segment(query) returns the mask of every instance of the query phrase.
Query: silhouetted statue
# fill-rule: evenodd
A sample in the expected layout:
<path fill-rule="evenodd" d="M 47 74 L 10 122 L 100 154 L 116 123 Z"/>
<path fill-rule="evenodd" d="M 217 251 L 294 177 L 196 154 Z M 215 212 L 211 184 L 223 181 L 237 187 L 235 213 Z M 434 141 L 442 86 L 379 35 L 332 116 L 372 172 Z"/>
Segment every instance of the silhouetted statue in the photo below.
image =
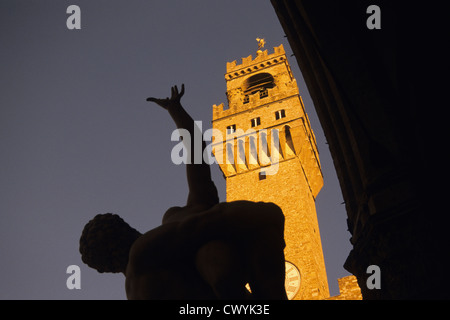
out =
<path fill-rule="evenodd" d="M 219 203 L 217 190 L 211 178 L 210 167 L 206 163 L 196 164 L 186 164 L 189 193 L 186 206 L 169 208 L 162 218 L 162 225 L 143 234 L 131 227 L 118 215 L 109 213 L 96 215 L 85 227 L 80 238 L 80 250 L 83 262 L 100 272 L 124 273 L 126 279 L 126 293 L 128 299 L 287 299 L 284 284 L 285 277 L 284 242 L 284 216 L 280 208 L 272 203 L 241 201 Z M 161 99 L 147 98 L 168 111 L 178 128 L 187 129 L 193 138 L 195 130 L 199 130 L 193 120 L 181 105 L 180 100 L 184 93 L 184 84 L 180 93 L 177 87 L 172 87 L 171 98 Z M 248 282 L 250 286 L 251 293 L 244 287 Z M 193 157 L 193 148 L 190 156 Z"/>

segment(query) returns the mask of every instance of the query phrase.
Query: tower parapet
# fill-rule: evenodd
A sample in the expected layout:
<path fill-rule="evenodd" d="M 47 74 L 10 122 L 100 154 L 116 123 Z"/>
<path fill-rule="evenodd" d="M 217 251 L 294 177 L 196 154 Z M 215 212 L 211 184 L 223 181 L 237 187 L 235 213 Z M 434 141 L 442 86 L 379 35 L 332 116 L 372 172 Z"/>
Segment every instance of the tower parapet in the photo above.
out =
<path fill-rule="evenodd" d="M 274 52 L 268 55 L 268 50 L 262 51 L 258 51 L 257 56 L 253 59 L 252 55 L 242 59 L 242 63 L 238 65 L 235 61 L 227 63 L 227 71 L 225 76 L 227 91 L 228 108 L 223 104 L 213 105 L 213 121 L 257 107 L 260 107 L 292 96 L 299 95 L 297 83 L 288 64 L 283 45 L 274 48 Z"/>
<path fill-rule="evenodd" d="M 225 78 L 230 79 L 250 73 L 264 68 L 271 65 L 286 60 L 285 51 L 282 43 L 279 47 L 274 47 L 274 53 L 268 55 L 268 50 L 260 51 L 258 53 L 254 60 L 251 55 L 242 59 L 242 64 L 237 64 L 236 60 L 232 62 L 227 62 Z M 251 70 L 247 70 L 248 67 Z"/>

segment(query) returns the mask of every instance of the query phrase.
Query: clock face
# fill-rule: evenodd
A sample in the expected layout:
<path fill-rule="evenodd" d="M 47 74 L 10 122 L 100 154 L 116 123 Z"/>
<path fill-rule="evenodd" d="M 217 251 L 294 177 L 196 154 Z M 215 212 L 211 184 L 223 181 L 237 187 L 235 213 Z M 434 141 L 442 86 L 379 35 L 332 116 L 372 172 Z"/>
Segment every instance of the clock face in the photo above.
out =
<path fill-rule="evenodd" d="M 300 288 L 300 282 L 301 278 L 300 273 L 297 267 L 293 264 L 287 261 L 286 262 L 285 266 L 286 270 L 285 283 L 285 287 L 288 299 L 292 300 L 298 292 Z"/>

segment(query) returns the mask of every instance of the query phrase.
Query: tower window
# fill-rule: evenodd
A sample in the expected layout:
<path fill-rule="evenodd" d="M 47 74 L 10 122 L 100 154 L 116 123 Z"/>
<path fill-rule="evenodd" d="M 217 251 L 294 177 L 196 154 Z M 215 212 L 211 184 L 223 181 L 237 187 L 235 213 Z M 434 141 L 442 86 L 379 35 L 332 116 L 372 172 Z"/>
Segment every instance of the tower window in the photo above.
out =
<path fill-rule="evenodd" d="M 266 172 L 264 171 L 260 171 L 259 174 L 259 180 L 265 180 L 266 178 Z"/>
<path fill-rule="evenodd" d="M 259 93 L 261 98 L 268 96 L 268 89 L 275 88 L 275 81 L 272 75 L 268 73 L 259 73 L 249 77 L 244 83 L 242 88 L 244 95 L 250 95 L 254 94 Z"/>
<path fill-rule="evenodd" d="M 251 119 L 251 127 L 255 127 L 261 124 L 260 117 L 256 117 L 258 118 Z"/>
<path fill-rule="evenodd" d="M 275 119 L 278 120 L 285 117 L 286 115 L 285 116 L 285 111 L 283 108 L 282 110 L 276 111 L 275 114 Z"/>
<path fill-rule="evenodd" d="M 260 93 L 260 98 L 263 98 L 268 97 L 268 90 L 269 89 L 265 88 L 261 90 Z"/>
<path fill-rule="evenodd" d="M 236 126 L 234 123 L 233 125 L 227 126 L 227 134 L 231 134 L 235 132 L 236 132 Z"/>

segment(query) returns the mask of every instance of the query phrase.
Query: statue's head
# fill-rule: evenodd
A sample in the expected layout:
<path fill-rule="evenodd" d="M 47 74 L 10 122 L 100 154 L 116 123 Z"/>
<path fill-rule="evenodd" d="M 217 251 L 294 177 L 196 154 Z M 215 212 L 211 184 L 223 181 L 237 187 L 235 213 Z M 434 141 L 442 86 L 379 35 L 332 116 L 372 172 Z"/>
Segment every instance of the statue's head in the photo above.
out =
<path fill-rule="evenodd" d="M 82 261 L 92 268 L 96 269 L 99 273 L 108 272 L 116 273 L 124 272 L 128 263 L 128 258 L 130 249 L 133 243 L 141 234 L 127 223 L 118 215 L 110 213 L 97 215 L 87 223 L 82 232 L 79 249 L 82 256 Z"/>

